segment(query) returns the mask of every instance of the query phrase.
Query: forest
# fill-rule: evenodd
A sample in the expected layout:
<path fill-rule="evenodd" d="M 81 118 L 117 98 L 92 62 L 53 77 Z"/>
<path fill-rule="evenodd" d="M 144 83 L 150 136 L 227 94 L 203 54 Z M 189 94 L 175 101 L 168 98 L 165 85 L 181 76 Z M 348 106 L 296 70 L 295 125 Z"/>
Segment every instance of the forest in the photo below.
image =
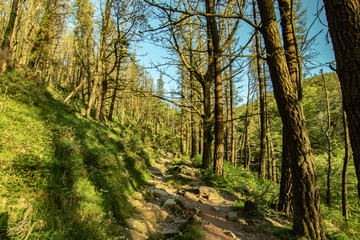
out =
<path fill-rule="evenodd" d="M 305 1 L 297 0 L 98 0 L 0 0 L 0 239 L 292 239 L 360 239 L 360 2 L 356 0 L 317 0 L 317 13 L 309 16 Z M 319 62 L 319 45 L 330 44 L 335 56 L 335 61 Z M 315 23 L 320 23 L 326 28 L 325 39 L 320 37 L 321 30 L 312 34 Z"/>

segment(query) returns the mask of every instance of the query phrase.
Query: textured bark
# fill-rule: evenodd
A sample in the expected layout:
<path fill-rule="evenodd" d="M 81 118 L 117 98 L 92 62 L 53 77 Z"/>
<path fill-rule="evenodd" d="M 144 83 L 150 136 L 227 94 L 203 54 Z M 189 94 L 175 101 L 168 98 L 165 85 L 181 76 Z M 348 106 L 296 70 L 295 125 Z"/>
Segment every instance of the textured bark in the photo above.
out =
<path fill-rule="evenodd" d="M 262 180 L 266 179 L 265 178 L 266 172 L 266 128 L 265 109 L 264 86 L 262 71 L 261 67 L 262 67 L 260 56 L 261 55 L 260 50 L 259 32 L 256 30 L 255 36 L 256 58 L 257 75 L 259 86 L 260 111 L 260 145 L 259 168 L 259 175 Z M 255 0 L 253 0 L 253 8 L 254 22 L 257 26 L 257 18 Z"/>
<path fill-rule="evenodd" d="M 112 0 L 107 0 L 106 3 L 105 11 L 102 22 L 102 26 L 101 30 L 100 39 L 99 60 L 97 70 L 98 68 L 98 72 L 95 77 L 93 85 L 89 96 L 89 100 L 86 112 L 86 117 L 89 118 L 90 116 L 91 110 L 94 103 L 96 97 L 96 93 L 99 86 L 99 83 L 102 82 L 102 85 L 105 86 L 104 80 L 106 81 L 105 76 L 106 78 L 106 40 L 108 28 L 109 27 L 110 15 Z M 96 113 L 96 119 L 98 119 L 100 115 L 100 111 L 99 113 Z M 100 104 L 102 104 L 102 100 L 101 99 Z"/>
<path fill-rule="evenodd" d="M 286 54 L 286 60 L 290 75 L 291 83 L 293 89 L 297 89 L 296 84 L 298 81 L 298 66 L 296 48 L 296 38 L 294 30 L 294 23 L 292 9 L 292 0 L 278 0 L 281 20 L 280 21 L 282 29 L 282 33 L 284 46 L 284 50 Z M 288 214 L 292 212 L 292 196 L 291 190 L 292 188 L 290 162 L 289 146 L 290 142 L 288 129 L 284 125 L 283 130 L 283 137 L 282 160 L 282 168 L 281 183 L 279 199 L 278 209 Z"/>
<path fill-rule="evenodd" d="M 324 0 L 324 2 L 330 34 L 333 44 L 335 55 L 337 72 L 338 74 L 341 86 L 343 98 L 343 103 L 347 116 L 350 140 L 353 152 L 355 169 L 358 181 L 358 196 L 360 199 L 360 106 L 360 36 L 360 2 L 357 0 L 348 0 L 344 1 L 340 0 Z"/>
<path fill-rule="evenodd" d="M 204 103 L 203 104 L 204 108 L 203 125 L 203 150 L 202 167 L 205 169 L 209 167 L 211 163 L 211 154 L 212 150 L 211 149 L 213 137 L 212 134 L 212 127 L 211 106 L 211 94 L 210 90 L 211 86 L 211 80 L 208 80 L 202 84 L 203 92 L 203 99 Z"/>
<path fill-rule="evenodd" d="M 232 71 L 232 67 L 230 64 L 230 78 L 229 82 L 230 86 L 230 108 L 231 126 L 231 139 L 230 156 L 230 160 L 233 166 L 235 166 L 236 165 L 235 160 L 235 124 L 234 120 L 235 118 L 234 109 L 234 105 L 233 88 L 233 84 Z"/>
<path fill-rule="evenodd" d="M 251 155 L 250 151 L 248 151 L 248 139 L 249 141 L 248 130 L 251 122 L 250 110 L 250 90 L 251 86 L 250 82 L 250 78 L 249 77 L 248 86 L 248 91 L 246 108 L 245 117 L 245 121 L 244 140 L 244 167 L 248 172 L 250 165 L 250 159 L 251 159 L 250 155 Z"/>
<path fill-rule="evenodd" d="M 18 4 L 19 0 L 13 0 L 10 15 L 7 26 L 4 33 L 2 45 L 1 43 L 1 50 L 2 50 L 0 58 L 0 68 L 2 72 L 6 72 L 5 71 L 7 67 L 7 62 L 10 60 L 11 56 L 11 45 L 10 47 L 11 39 L 14 30 L 16 17 L 17 17 Z"/>
<path fill-rule="evenodd" d="M 343 165 L 342 174 L 342 215 L 344 216 L 345 220 L 348 220 L 349 215 L 348 202 L 348 181 L 347 177 L 348 169 L 348 163 L 350 158 L 349 141 L 349 135 L 347 123 L 346 114 L 343 110 L 343 120 L 344 136 L 344 140 L 345 152 Z"/>
<path fill-rule="evenodd" d="M 290 148 L 291 156 L 291 168 L 292 172 L 294 209 L 293 224 L 293 233 L 301 236 L 305 236 L 311 239 L 325 239 L 325 235 L 322 224 L 322 220 L 320 206 L 320 198 L 310 142 L 305 125 L 303 110 L 297 99 L 297 92 L 293 85 L 287 64 L 285 54 L 282 47 L 279 29 L 277 23 L 273 2 L 270 0 L 257 0 L 262 21 L 262 31 L 265 43 L 265 47 L 267 52 L 267 60 L 273 85 L 275 97 L 282 120 L 289 133 Z"/>
<path fill-rule="evenodd" d="M 223 114 L 222 79 L 221 72 L 222 66 L 221 61 L 220 40 L 220 36 L 217 28 L 217 24 L 215 16 L 207 16 L 206 18 L 208 27 L 210 28 L 211 36 L 213 47 L 213 57 L 215 65 L 214 73 L 215 85 L 215 140 L 214 163 L 214 173 L 221 175 L 223 174 L 223 166 L 224 144 L 224 137 Z M 215 0 L 206 0 L 206 12 L 211 14 L 215 13 Z"/>
<path fill-rule="evenodd" d="M 287 214 L 289 214 L 293 212 L 293 204 L 292 200 L 293 196 L 292 189 L 292 181 L 290 161 L 289 146 L 287 142 L 289 138 L 288 133 L 289 131 L 283 125 L 283 133 L 282 138 L 283 136 L 282 142 L 283 140 L 282 153 L 282 167 L 281 171 L 280 192 L 279 197 L 278 210 Z"/>
<path fill-rule="evenodd" d="M 327 119 L 327 123 L 325 133 L 326 138 L 327 142 L 327 149 L 326 149 L 328 157 L 327 158 L 328 163 L 327 176 L 327 180 L 326 199 L 326 204 L 330 206 L 331 204 L 331 185 L 332 165 L 331 153 L 332 151 L 332 142 L 330 130 L 331 126 L 331 121 L 330 102 L 328 92 L 325 79 L 324 76 L 323 72 L 321 69 L 321 74 L 323 87 L 325 95 L 326 107 Z"/>

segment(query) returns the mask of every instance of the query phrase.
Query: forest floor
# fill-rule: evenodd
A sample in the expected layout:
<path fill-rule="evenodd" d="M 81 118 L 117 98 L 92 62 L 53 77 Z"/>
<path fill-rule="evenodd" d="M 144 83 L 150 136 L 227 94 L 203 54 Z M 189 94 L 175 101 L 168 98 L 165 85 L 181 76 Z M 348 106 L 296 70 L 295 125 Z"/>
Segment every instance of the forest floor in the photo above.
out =
<path fill-rule="evenodd" d="M 282 239 L 274 233 L 283 231 L 285 221 L 280 219 L 273 219 L 258 213 L 256 203 L 247 200 L 244 208 L 235 207 L 235 202 L 241 199 L 242 197 L 231 192 L 224 190 L 219 191 L 209 185 L 201 176 L 200 169 L 194 168 L 191 164 L 172 161 L 172 154 L 164 154 L 150 169 L 155 178 L 149 182 L 149 186 L 131 200 L 136 212 L 135 216 L 127 221 L 130 227 L 127 234 L 130 239 L 200 239 L 200 238 L 208 240 L 217 239 L 244 239 L 248 240 L 263 239 L 271 240 Z"/>

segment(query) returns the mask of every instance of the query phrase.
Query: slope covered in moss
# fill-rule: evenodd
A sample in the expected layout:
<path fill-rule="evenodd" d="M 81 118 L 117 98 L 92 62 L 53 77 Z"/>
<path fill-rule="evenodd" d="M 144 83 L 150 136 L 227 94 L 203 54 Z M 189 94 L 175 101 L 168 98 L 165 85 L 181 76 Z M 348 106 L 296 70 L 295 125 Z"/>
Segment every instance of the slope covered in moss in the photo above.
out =
<path fill-rule="evenodd" d="M 111 126 L 84 118 L 75 105 L 62 104 L 58 89 L 50 86 L 45 87 L 30 78 L 26 78 L 19 73 L 14 72 L 0 75 L 0 239 L 118 239 L 125 225 L 125 219 L 133 212 L 133 207 L 127 201 L 130 193 L 144 185 L 149 177 L 147 169 L 157 156 L 161 143 L 151 131 L 128 126 L 113 122 Z"/>

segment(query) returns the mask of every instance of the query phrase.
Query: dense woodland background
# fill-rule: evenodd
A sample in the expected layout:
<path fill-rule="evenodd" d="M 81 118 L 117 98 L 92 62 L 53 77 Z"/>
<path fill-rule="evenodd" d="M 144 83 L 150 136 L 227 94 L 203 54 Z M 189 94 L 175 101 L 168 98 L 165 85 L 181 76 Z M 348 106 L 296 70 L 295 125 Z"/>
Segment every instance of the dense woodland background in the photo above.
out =
<path fill-rule="evenodd" d="M 287 237 L 298 235 L 313 239 L 351 239 L 357 239 L 360 233 L 358 188 L 352 150 L 350 143 L 342 92 L 334 61 L 331 65 L 332 72 L 309 75 L 311 69 L 317 67 L 315 43 L 325 41 L 308 35 L 309 22 L 300 1 L 279 0 L 275 1 L 193 1 L 107 0 L 94 2 L 89 0 L 26 0 L 1 0 L 0 5 L 1 52 L 0 101 L 0 124 L 2 131 L 0 139 L 0 235 L 5 239 L 116 239 L 132 210 L 127 201 L 127 194 L 141 188 L 149 178 L 147 169 L 163 150 L 190 157 L 204 171 L 204 175 L 217 186 L 240 192 L 249 187 L 256 190 L 247 197 L 259 201 L 263 210 L 281 212 L 293 220 L 292 231 Z M 166 64 L 147 69 L 141 65 L 142 56 L 137 54 L 137 48 L 146 40 L 167 49 Z M 158 79 L 153 79 L 150 73 L 155 69 L 160 72 Z M 239 99 L 238 91 L 247 92 L 247 99 Z M 359 13 L 359 3 L 354 3 L 353 8 Z M 171 88 L 164 83 L 169 80 L 173 83 Z"/>

